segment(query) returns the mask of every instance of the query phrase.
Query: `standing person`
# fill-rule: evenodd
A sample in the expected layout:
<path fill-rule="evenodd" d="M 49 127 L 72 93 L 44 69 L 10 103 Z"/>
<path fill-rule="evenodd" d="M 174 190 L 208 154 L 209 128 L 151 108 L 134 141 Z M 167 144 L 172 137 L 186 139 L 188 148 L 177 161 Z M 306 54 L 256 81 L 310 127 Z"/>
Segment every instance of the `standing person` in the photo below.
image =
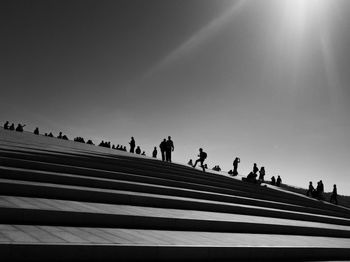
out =
<path fill-rule="evenodd" d="M 164 137 L 164 140 L 160 143 L 159 147 L 161 152 L 162 157 L 162 161 L 165 161 L 166 143 L 166 139 Z"/>
<path fill-rule="evenodd" d="M 238 165 L 240 162 L 240 158 L 236 157 L 233 162 L 233 173 L 232 171 L 233 176 L 239 175 L 238 174 Z"/>
<path fill-rule="evenodd" d="M 257 177 L 257 173 L 259 170 L 259 168 L 258 168 L 256 163 L 254 163 L 253 169 L 253 173 L 255 177 Z"/>
<path fill-rule="evenodd" d="M 312 181 L 309 182 L 309 187 L 306 193 L 307 196 L 309 196 L 313 197 L 315 193 L 314 192 L 315 190 L 313 186 Z"/>
<path fill-rule="evenodd" d="M 280 186 L 282 182 L 282 180 L 280 176 L 279 177 L 279 174 L 276 182 L 276 186 Z"/>
<path fill-rule="evenodd" d="M 135 147 L 136 146 L 134 138 L 135 137 L 131 137 L 131 141 L 129 142 L 130 146 L 130 153 L 134 153 Z"/>
<path fill-rule="evenodd" d="M 193 166 L 194 169 L 199 161 L 203 170 L 204 173 L 205 171 L 205 165 L 204 167 L 203 163 L 207 157 L 207 153 L 202 150 L 204 149 L 200 148 L 199 151 L 200 152 L 198 156 L 200 158 L 196 160 L 194 165 Z"/>
<path fill-rule="evenodd" d="M 274 176 L 272 176 L 271 179 L 271 185 L 275 185 L 276 184 L 276 180 Z"/>
<path fill-rule="evenodd" d="M 173 141 L 172 141 L 170 136 L 168 136 L 168 140 L 166 142 L 166 160 L 167 162 L 171 162 L 171 152 L 174 151 L 174 146 Z"/>
<path fill-rule="evenodd" d="M 334 203 L 334 204 L 338 205 L 337 196 L 337 189 L 336 184 L 334 184 L 333 189 L 333 191 L 330 198 L 330 203 Z"/>
<path fill-rule="evenodd" d="M 261 167 L 259 173 L 259 180 L 262 182 L 264 182 L 265 170 L 265 168 L 263 167 Z"/>
<path fill-rule="evenodd" d="M 39 135 L 39 128 L 37 126 L 34 131 L 35 136 L 36 135 Z"/>
<path fill-rule="evenodd" d="M 157 158 L 157 149 L 155 146 L 152 154 L 153 159 L 154 158 Z"/>

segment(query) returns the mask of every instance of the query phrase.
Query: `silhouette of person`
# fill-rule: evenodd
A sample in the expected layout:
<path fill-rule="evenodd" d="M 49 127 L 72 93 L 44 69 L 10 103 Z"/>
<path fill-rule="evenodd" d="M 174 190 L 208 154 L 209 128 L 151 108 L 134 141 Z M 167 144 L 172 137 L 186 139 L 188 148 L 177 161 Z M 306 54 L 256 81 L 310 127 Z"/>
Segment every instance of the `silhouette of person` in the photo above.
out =
<path fill-rule="evenodd" d="M 160 143 L 159 147 L 161 152 L 162 157 L 162 161 L 165 161 L 166 143 L 166 139 L 164 137 L 164 140 Z"/>
<path fill-rule="evenodd" d="M 174 151 L 174 146 L 173 141 L 172 141 L 170 136 L 168 136 L 168 140 L 166 142 L 166 160 L 167 162 L 171 162 L 171 152 Z"/>
<path fill-rule="evenodd" d="M 315 196 L 320 199 L 323 199 L 323 196 L 324 188 L 322 180 L 320 180 L 317 184 Z"/>
<path fill-rule="evenodd" d="M 191 158 L 188 163 L 188 165 L 193 166 L 193 163 Z"/>
<path fill-rule="evenodd" d="M 37 126 L 34 131 L 35 136 L 36 135 L 39 135 L 39 128 Z"/>
<path fill-rule="evenodd" d="M 9 130 L 14 131 L 15 129 L 14 124 L 13 122 L 9 128 Z"/>
<path fill-rule="evenodd" d="M 62 132 L 59 132 L 59 134 L 57 138 L 60 139 L 62 139 Z"/>
<path fill-rule="evenodd" d="M 157 158 L 157 147 L 154 147 L 154 149 L 152 153 L 152 157 L 155 158 Z"/>
<path fill-rule="evenodd" d="M 255 173 L 251 172 L 247 175 L 246 180 L 248 182 L 257 183 L 257 178 L 256 180 L 257 174 Z"/>
<path fill-rule="evenodd" d="M 280 176 L 279 177 L 279 174 L 276 182 L 276 186 L 280 186 L 282 182 L 282 180 Z"/>
<path fill-rule="evenodd" d="M 130 146 L 130 153 L 134 153 L 135 147 L 136 146 L 134 138 L 135 137 L 131 137 L 131 141 L 129 142 Z"/>
<path fill-rule="evenodd" d="M 237 174 L 238 176 L 238 165 L 240 162 L 240 158 L 236 157 L 233 162 L 233 168 L 232 175 L 236 176 Z"/>
<path fill-rule="evenodd" d="M 259 173 L 259 181 L 264 182 L 265 170 L 265 168 L 263 167 L 261 167 Z"/>
<path fill-rule="evenodd" d="M 141 155 L 146 156 L 146 154 L 144 150 Z"/>
<path fill-rule="evenodd" d="M 6 121 L 4 125 L 4 129 L 7 129 L 5 130 L 9 129 L 9 121 Z"/>
<path fill-rule="evenodd" d="M 330 203 L 334 203 L 334 204 L 338 205 L 337 194 L 337 189 L 336 184 L 334 184 L 333 189 L 333 191 L 330 198 Z"/>
<path fill-rule="evenodd" d="M 200 162 L 200 166 L 202 167 L 204 173 L 205 171 L 205 165 L 204 167 L 203 163 L 207 157 L 207 153 L 202 150 L 204 149 L 200 148 L 199 151 L 200 152 L 198 156 L 200 158 L 196 160 L 194 165 L 193 166 L 194 169 L 199 161 Z"/>
<path fill-rule="evenodd" d="M 137 154 L 141 154 L 141 150 L 139 146 L 137 146 L 135 153 Z"/>
<path fill-rule="evenodd" d="M 315 190 L 313 186 L 312 181 L 310 181 L 309 184 L 308 191 L 307 189 L 306 195 L 309 196 L 314 196 L 315 192 L 314 193 Z"/>
<path fill-rule="evenodd" d="M 53 135 L 51 131 L 48 135 L 48 137 L 53 137 Z"/>
<path fill-rule="evenodd" d="M 27 125 L 24 125 L 18 124 L 16 128 L 16 131 L 18 132 L 22 132 L 25 130 L 23 128 Z"/>
<path fill-rule="evenodd" d="M 275 185 L 276 184 L 276 180 L 274 176 L 272 176 L 271 179 L 271 185 Z"/>

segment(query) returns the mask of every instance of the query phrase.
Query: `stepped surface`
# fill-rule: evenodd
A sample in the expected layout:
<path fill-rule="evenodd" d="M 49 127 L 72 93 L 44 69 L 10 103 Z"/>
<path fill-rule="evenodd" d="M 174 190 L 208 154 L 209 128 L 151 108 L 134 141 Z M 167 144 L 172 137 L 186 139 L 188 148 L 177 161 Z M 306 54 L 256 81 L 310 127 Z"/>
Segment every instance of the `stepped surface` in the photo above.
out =
<path fill-rule="evenodd" d="M 5 260 L 48 261 L 143 261 L 148 260 L 163 261 L 350 261 L 350 210 L 273 187 L 249 184 L 221 173 L 204 173 L 199 170 L 178 164 L 162 162 L 158 160 L 105 148 L 25 133 L 21 133 L 0 129 L 0 253 Z"/>

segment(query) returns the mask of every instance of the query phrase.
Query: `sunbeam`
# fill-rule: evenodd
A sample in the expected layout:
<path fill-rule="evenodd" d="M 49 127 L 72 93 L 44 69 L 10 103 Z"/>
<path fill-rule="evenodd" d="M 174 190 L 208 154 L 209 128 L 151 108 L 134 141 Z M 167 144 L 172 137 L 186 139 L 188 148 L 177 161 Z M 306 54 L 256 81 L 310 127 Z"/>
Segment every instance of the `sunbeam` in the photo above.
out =
<path fill-rule="evenodd" d="M 208 39 L 212 37 L 221 28 L 226 24 L 231 21 L 235 14 L 240 11 L 247 0 L 239 0 L 232 5 L 229 9 L 220 16 L 214 19 L 207 24 L 172 51 L 167 55 L 148 71 L 145 75 L 146 77 L 152 75 L 163 68 L 172 63 L 189 52 L 203 43 Z"/>

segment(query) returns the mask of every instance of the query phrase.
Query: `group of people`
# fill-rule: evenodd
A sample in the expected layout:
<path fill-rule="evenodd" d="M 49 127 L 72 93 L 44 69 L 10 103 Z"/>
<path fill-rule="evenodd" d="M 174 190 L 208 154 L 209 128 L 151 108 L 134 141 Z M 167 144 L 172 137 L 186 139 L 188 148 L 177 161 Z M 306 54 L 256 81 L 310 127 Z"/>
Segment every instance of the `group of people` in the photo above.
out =
<path fill-rule="evenodd" d="M 221 169 L 219 165 L 215 165 L 212 169 L 214 171 L 221 171 Z"/>
<path fill-rule="evenodd" d="M 245 177 L 242 178 L 242 180 L 248 182 L 258 184 L 265 182 L 265 176 L 266 174 L 265 167 L 263 166 L 259 169 L 256 163 L 255 164 L 254 162 L 252 171 Z M 282 180 L 280 176 L 278 174 L 277 181 L 276 179 L 273 175 L 271 178 L 271 180 L 270 184 L 273 185 L 280 186 L 282 182 Z M 238 170 L 238 163 L 240 163 L 240 159 L 238 158 L 236 158 L 233 163 L 234 169 L 233 167 L 233 171 L 229 172 L 233 175 L 237 175 L 238 173 L 237 168 Z M 258 173 L 259 171 L 259 175 L 258 177 Z"/>
<path fill-rule="evenodd" d="M 317 182 L 317 185 L 316 190 L 314 187 L 311 180 L 309 183 L 309 186 L 307 192 L 306 190 L 306 195 L 308 196 L 322 200 L 324 200 L 325 199 L 324 194 L 324 186 L 322 180 L 321 180 Z M 336 205 L 338 204 L 337 195 L 337 189 L 336 184 L 334 184 L 332 193 L 330 197 L 330 202 L 336 204 Z"/>
<path fill-rule="evenodd" d="M 7 130 L 15 131 L 19 132 L 23 132 L 24 131 L 24 127 L 27 125 L 23 125 L 19 123 L 15 129 L 15 124 L 13 123 L 10 125 L 9 121 L 6 121 L 4 125 L 4 129 Z"/>
<path fill-rule="evenodd" d="M 161 154 L 161 161 L 172 162 L 172 153 L 174 150 L 174 144 L 169 135 L 167 139 L 163 139 L 159 146 Z M 245 177 L 242 180 L 253 183 L 262 183 L 266 174 L 264 165 L 259 169 L 256 163 L 254 163 L 252 171 Z M 324 199 L 323 195 L 324 191 L 324 185 L 321 179 L 317 184 L 316 190 L 310 180 L 309 187 L 306 193 L 307 196 L 309 196 L 320 199 Z M 201 147 L 199 150 L 198 158 L 193 165 L 192 159 L 187 163 L 194 168 L 199 164 L 204 173 L 208 166 L 203 162 L 207 159 L 207 154 Z M 23 132 L 26 125 L 18 124 L 16 128 L 14 123 L 10 124 L 7 120 L 3 126 L 5 130 L 10 130 L 19 132 Z M 134 153 L 146 156 L 145 150 L 141 153 L 140 145 L 136 147 L 136 143 L 134 137 L 131 137 L 131 141 L 129 142 L 130 148 L 130 153 Z M 126 146 L 120 145 L 118 144 L 116 147 L 109 142 L 102 140 L 99 146 L 127 152 Z M 233 169 L 227 173 L 233 176 L 238 176 L 238 165 L 241 161 L 239 157 L 236 157 L 233 162 Z M 330 199 L 330 203 L 338 204 L 337 195 L 337 188 L 335 184 Z M 277 180 L 273 175 L 271 179 L 271 185 L 281 186 L 282 181 L 281 177 L 278 175 Z M 77 137 L 73 139 L 76 142 L 85 143 L 84 137 Z M 59 132 L 58 139 L 69 140 L 67 136 Z M 152 153 L 152 158 L 157 158 L 158 151 L 156 146 Z M 215 171 L 222 171 L 218 164 L 212 168 Z M 37 126 L 33 133 L 39 136 L 39 129 Z M 91 140 L 87 140 L 86 144 L 95 145 Z M 45 136 L 54 137 L 51 131 L 49 134 L 45 133 Z"/>
<path fill-rule="evenodd" d="M 162 142 L 161 142 L 159 146 L 161 154 L 162 160 L 162 161 L 171 162 L 172 162 L 172 153 L 174 150 L 174 144 L 172 140 L 171 141 L 171 136 L 168 136 L 168 140 L 167 140 L 164 138 Z"/>

